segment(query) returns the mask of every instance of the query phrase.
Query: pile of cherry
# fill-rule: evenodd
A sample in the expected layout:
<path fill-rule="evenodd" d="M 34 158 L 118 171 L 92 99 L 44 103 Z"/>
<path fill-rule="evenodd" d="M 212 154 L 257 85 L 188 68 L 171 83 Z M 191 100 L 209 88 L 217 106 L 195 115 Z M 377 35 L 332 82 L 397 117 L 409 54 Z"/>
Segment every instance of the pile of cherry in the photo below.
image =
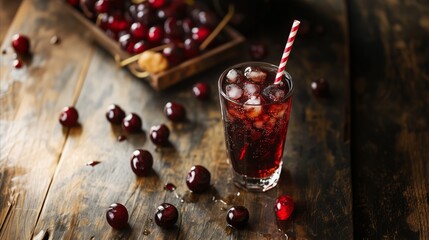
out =
<path fill-rule="evenodd" d="M 199 3 L 195 3 L 191 5 L 187 4 L 182 0 L 157 0 L 139 1 L 142 3 L 135 3 L 129 0 L 124 1 L 120 0 L 66 0 L 70 4 L 81 11 L 85 16 L 96 23 L 107 35 L 119 43 L 122 49 L 131 54 L 138 54 L 157 46 L 164 44 L 169 44 L 162 52 L 163 56 L 167 59 L 170 66 L 175 65 L 193 57 L 197 56 L 200 52 L 199 46 L 209 35 L 219 22 L 218 18 L 209 8 Z"/>
<path fill-rule="evenodd" d="M 135 113 L 125 114 L 124 110 L 118 105 L 113 104 L 108 106 L 106 117 L 111 124 L 120 125 L 124 131 L 130 134 L 142 132 L 142 119 Z M 203 166 L 199 165 L 195 165 L 188 172 L 186 178 L 186 184 L 190 191 L 196 194 L 202 193 L 210 189 L 211 173 Z M 153 160 L 152 154 L 148 151 L 143 149 L 137 149 L 132 154 L 130 161 L 131 169 L 137 176 L 142 177 L 149 175 L 152 170 Z M 162 228 L 169 228 L 175 225 L 178 219 L 179 212 L 175 206 L 169 203 L 163 203 L 158 206 L 154 216 L 155 223 Z M 125 206 L 119 203 L 113 203 L 106 212 L 106 219 L 110 226 L 116 229 L 122 229 L 128 226 L 128 212 Z M 228 224 L 237 229 L 245 227 L 249 219 L 249 212 L 245 206 L 232 206 L 227 213 L 226 220 Z M 290 196 L 285 195 L 278 198 L 275 203 L 274 208 L 278 220 L 282 221 L 288 219 L 294 208 L 294 202 Z M 170 130 L 166 125 L 162 124 L 151 127 L 149 135 L 152 142 L 158 146 L 167 146 L 169 143 L 169 139 Z M 164 108 L 164 113 L 167 118 L 174 122 L 178 122 L 183 121 L 186 117 L 186 111 L 183 105 L 175 102 L 168 102 Z M 79 125 L 78 120 L 79 114 L 75 107 L 69 106 L 64 108 L 59 118 L 59 122 L 65 127 L 75 127 Z M 209 98 L 210 89 L 208 85 L 204 83 L 198 83 L 192 88 L 195 97 L 202 100 Z"/>

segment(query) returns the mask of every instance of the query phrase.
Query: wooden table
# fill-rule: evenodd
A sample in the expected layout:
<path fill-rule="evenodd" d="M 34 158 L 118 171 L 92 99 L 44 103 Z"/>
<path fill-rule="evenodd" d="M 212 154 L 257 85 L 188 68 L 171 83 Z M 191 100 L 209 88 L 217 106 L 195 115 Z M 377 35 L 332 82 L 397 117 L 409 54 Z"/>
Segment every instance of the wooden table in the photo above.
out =
<path fill-rule="evenodd" d="M 429 125 L 429 46 L 429 5 L 417 1 L 327 0 L 288 1 L 282 5 L 274 0 L 270 13 L 249 40 L 263 41 L 269 48 L 269 55 L 263 60 L 277 64 L 293 17 L 305 20 L 302 35 L 297 39 L 288 68 L 297 85 L 286 146 L 283 171 L 278 187 L 265 193 L 249 193 L 236 188 L 231 182 L 215 82 L 223 69 L 235 63 L 250 60 L 246 49 L 240 56 L 193 77 L 165 91 L 156 92 L 145 82 L 135 78 L 127 71 L 116 67 L 112 57 L 86 37 L 85 30 L 70 16 L 63 14 L 56 1 L 36 0 L 12 1 L 0 0 L 0 41 L 7 54 L 1 55 L 0 78 L 0 239 L 285 239 L 284 232 L 292 239 L 429 239 L 429 233 Z M 110 126 L 104 116 L 106 108 L 111 103 L 119 104 L 128 112 L 136 112 L 142 116 L 145 133 L 128 137 L 126 141 L 118 142 L 119 129 Z M 30 65 L 18 70 L 10 66 L 13 56 L 9 41 L 14 33 L 24 33 L 31 37 L 33 57 Z M 206 166 L 212 172 L 212 189 L 198 196 L 189 192 L 184 181 L 187 172 L 194 163 Z M 130 169 L 129 159 L 133 150 L 139 148 L 148 149 L 154 156 L 154 173 L 148 177 L 136 177 Z M 152 222 L 155 209 L 162 201 L 177 205 L 180 216 L 176 228 L 163 231 Z M 123 203 L 130 213 L 129 228 L 122 231 L 112 230 L 105 220 L 106 209 L 113 202 Z M 226 210 L 233 205 L 245 205 L 251 214 L 248 228 L 230 233 L 226 229 Z M 290 194 L 296 202 L 296 209 L 290 221 L 278 228 L 273 212 L 273 202 L 281 194 Z M 156 148 L 150 141 L 147 134 L 151 125 L 166 123 L 171 130 L 172 147 Z M 188 121 L 174 125 L 163 116 L 163 105 L 169 101 L 176 101 L 186 105 Z M 63 129 L 58 122 L 59 113 L 65 105 L 75 105 L 79 112 L 80 128 Z M 309 85 L 313 79 L 325 77 L 330 83 L 332 94 L 329 99 L 318 99 L 312 96 Z M 210 84 L 213 93 L 209 101 L 201 102 L 192 97 L 191 88 L 198 80 Z M 184 202 L 162 187 L 169 182 L 174 183 Z M 48 42 L 54 34 L 62 40 L 56 46 Z M 89 161 L 101 161 L 97 166 L 86 166 Z"/>

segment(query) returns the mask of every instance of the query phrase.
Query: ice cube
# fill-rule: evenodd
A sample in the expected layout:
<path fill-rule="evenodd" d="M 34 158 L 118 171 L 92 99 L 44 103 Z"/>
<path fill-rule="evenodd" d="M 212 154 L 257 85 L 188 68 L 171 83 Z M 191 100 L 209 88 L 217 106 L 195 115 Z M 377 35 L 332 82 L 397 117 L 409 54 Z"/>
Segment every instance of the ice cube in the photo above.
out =
<path fill-rule="evenodd" d="M 267 99 L 265 100 L 270 100 L 274 102 L 278 102 L 283 100 L 285 96 L 285 91 L 281 89 L 277 86 L 273 84 L 267 87 L 262 91 L 262 95 Z"/>
<path fill-rule="evenodd" d="M 235 84 L 230 84 L 226 86 L 225 91 L 227 96 L 232 99 L 237 100 L 241 98 L 243 94 L 243 89 L 237 85 Z"/>
<path fill-rule="evenodd" d="M 252 96 L 251 98 L 247 100 L 244 104 L 244 106 L 246 110 L 246 116 L 253 119 L 261 115 L 262 113 L 263 108 L 262 107 L 260 104 L 262 103 L 262 100 L 260 96 Z"/>
<path fill-rule="evenodd" d="M 241 79 L 241 75 L 237 70 L 233 69 L 229 70 L 226 76 L 226 79 L 228 83 L 239 83 Z"/>
<path fill-rule="evenodd" d="M 260 96 L 253 96 L 244 103 L 247 105 L 260 105 L 262 101 L 261 100 Z"/>
<path fill-rule="evenodd" d="M 252 96 L 258 95 L 260 91 L 260 89 L 259 85 L 253 84 L 255 83 L 247 82 L 244 85 L 244 91 L 245 95 L 249 98 Z"/>
<path fill-rule="evenodd" d="M 260 83 L 264 82 L 267 76 L 267 73 L 263 71 L 258 68 L 252 67 L 247 67 L 245 70 L 245 74 L 244 72 L 245 77 L 252 81 L 256 83 Z"/>

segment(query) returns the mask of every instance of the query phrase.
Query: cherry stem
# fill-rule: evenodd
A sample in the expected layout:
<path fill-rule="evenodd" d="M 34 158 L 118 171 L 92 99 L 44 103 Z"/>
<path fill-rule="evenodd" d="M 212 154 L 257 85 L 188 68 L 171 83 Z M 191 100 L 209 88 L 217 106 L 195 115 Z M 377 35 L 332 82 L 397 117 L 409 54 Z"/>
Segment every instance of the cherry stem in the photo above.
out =
<path fill-rule="evenodd" d="M 102 19 L 105 14 L 106 13 L 101 13 L 103 14 L 98 14 L 97 17 L 95 24 L 97 27 L 100 27 Z"/>
<path fill-rule="evenodd" d="M 135 4 L 139 4 L 144 2 L 147 0 L 133 0 L 131 1 Z"/>
<path fill-rule="evenodd" d="M 205 49 L 216 37 L 227 24 L 230 20 L 234 14 L 235 9 L 233 4 L 230 4 L 228 10 L 228 12 L 217 26 L 212 32 L 203 42 L 199 47 L 201 51 L 205 50 Z"/>

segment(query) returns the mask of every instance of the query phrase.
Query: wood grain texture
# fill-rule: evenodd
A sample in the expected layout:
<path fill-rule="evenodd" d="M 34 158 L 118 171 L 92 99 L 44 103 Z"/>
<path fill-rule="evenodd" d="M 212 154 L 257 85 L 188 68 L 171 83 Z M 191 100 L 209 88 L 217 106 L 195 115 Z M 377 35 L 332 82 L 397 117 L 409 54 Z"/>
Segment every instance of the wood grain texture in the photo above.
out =
<path fill-rule="evenodd" d="M 54 3 L 42 1 L 25 1 L 13 25 L 17 29 L 28 27 L 37 35 L 43 35 L 45 26 L 23 26 L 25 17 L 31 12 L 34 17 L 40 16 L 45 22 L 56 21 L 55 30 L 65 35 L 60 46 L 48 46 L 36 52 L 33 63 L 54 65 L 58 68 L 41 67 L 37 73 L 24 71 L 31 86 L 2 94 L 2 119 L 2 149 L 1 214 L 4 224 L 0 231 L 0 239 L 29 239 L 33 236 L 45 236 L 51 239 L 285 239 L 284 233 L 277 231 L 279 227 L 292 239 L 349 239 L 353 237 L 349 145 L 343 141 L 344 108 L 348 75 L 347 37 L 345 3 L 340 0 L 319 1 L 307 0 L 288 3 L 288 16 L 308 19 L 312 24 L 326 26 L 326 33 L 297 38 L 288 68 L 297 84 L 284 159 L 284 168 L 278 187 L 266 193 L 249 193 L 236 188 L 231 181 L 216 87 L 217 78 L 226 67 L 249 59 L 247 52 L 243 52 L 233 61 L 226 62 L 195 76 L 171 89 L 158 93 L 153 91 L 148 84 L 132 77 L 128 72 L 116 67 L 113 58 L 100 48 L 89 45 L 87 40 L 77 38 L 85 32 L 75 28 L 75 22 L 67 17 L 57 21 Z M 120 104 L 127 112 L 137 112 L 143 119 L 144 134 L 130 135 L 126 141 L 118 142 L 116 137 L 122 133 L 120 128 L 111 126 L 105 119 L 105 108 L 112 103 Z M 284 19 L 276 25 L 266 24 L 267 28 L 261 32 L 262 39 L 269 47 L 270 54 L 263 61 L 278 63 L 292 20 Z M 212 187 L 205 194 L 195 195 L 188 191 L 185 182 L 186 172 L 195 164 L 205 165 L 212 172 Z M 154 156 L 154 172 L 146 178 L 137 178 L 131 170 L 129 161 L 132 151 L 138 148 L 148 149 Z M 162 202 L 169 202 L 177 206 L 180 216 L 177 226 L 169 230 L 162 230 L 153 223 L 155 208 Z M 273 205 L 278 195 L 290 193 L 297 203 L 295 213 L 286 226 L 278 226 L 273 213 Z M 130 213 L 129 228 L 122 231 L 112 230 L 105 220 L 107 206 L 115 202 L 123 203 Z M 226 210 L 233 205 L 245 205 L 251 214 L 248 228 L 230 233 L 226 228 Z M 80 115 L 81 127 L 63 133 L 56 117 L 61 107 L 75 101 Z M 171 129 L 171 147 L 157 149 L 147 137 L 151 125 L 166 123 Z M 183 103 L 187 110 L 187 121 L 173 125 L 163 116 L 163 107 L 168 100 Z M 317 99 L 312 96 L 309 87 L 311 80 L 324 76 L 330 82 L 333 95 L 328 99 Z M 195 101 L 190 90 L 196 81 L 208 82 L 213 90 L 210 100 L 206 102 Z M 178 197 L 162 188 L 168 181 L 176 184 Z M 2 205 L 14 197 L 13 193 L 19 193 L 16 203 L 10 209 Z M 2 62 L 2 71 L 13 72 L 8 64 Z M 37 58 L 44 54 L 53 54 L 40 63 Z M 85 164 L 92 161 L 101 161 L 93 168 Z M 48 154 L 42 151 L 45 145 L 51 146 Z M 83 77 L 82 85 L 76 83 L 78 76 Z M 36 101 L 39 109 L 33 110 Z M 61 51 L 55 51 L 55 47 L 61 47 Z M 2 84 L 9 78 L 2 78 Z M 45 96 L 42 101 L 36 97 Z M 14 134 L 19 129 L 21 135 Z"/>
<path fill-rule="evenodd" d="M 354 203 L 355 214 L 354 218 L 356 237 L 362 239 L 429 239 L 429 233 L 429 124 L 429 93 L 429 48 L 427 42 L 429 38 L 429 6 L 423 1 L 357 1 L 351 0 L 349 5 L 351 30 L 351 48 L 353 85 L 353 129 L 352 140 Z"/>
<path fill-rule="evenodd" d="M 21 1 L 22 0 L 12 1 L 4 0 L 0 0 L 0 45 L 3 43 L 5 35 L 8 30 L 17 10 L 20 5 Z"/>
<path fill-rule="evenodd" d="M 353 233 L 352 226 L 351 191 L 348 145 L 342 141 L 345 88 L 347 80 L 347 43 L 345 35 L 345 4 L 341 1 L 331 1 L 320 15 L 331 16 L 333 12 L 338 15 L 322 24 L 333 24 L 337 27 L 319 39 L 311 38 L 298 40 L 294 52 L 294 60 L 290 62 L 289 68 L 296 81 L 297 87 L 285 157 L 285 168 L 279 185 L 276 189 L 263 194 L 249 193 L 236 188 L 231 182 L 225 151 L 222 125 L 216 90 L 216 81 L 222 70 L 236 62 L 249 60 L 245 51 L 238 59 L 218 66 L 194 77 L 172 89 L 159 93 L 153 92 L 148 85 L 133 78 L 122 70 L 115 68 L 113 59 L 104 52 L 98 50 L 90 66 L 77 106 L 80 112 L 83 125 L 82 131 L 72 129 L 60 159 L 60 163 L 38 223 L 35 232 L 48 231 L 53 238 L 86 239 L 93 237 L 97 239 L 145 238 L 150 239 L 218 239 L 235 238 L 239 239 L 284 238 L 277 225 L 273 213 L 273 203 L 280 194 L 289 193 L 297 200 L 297 209 L 290 226 L 285 230 L 291 239 L 334 238 L 351 238 Z M 129 136 L 127 141 L 120 142 L 116 140 L 121 130 L 109 126 L 104 116 L 106 107 L 111 103 L 119 104 L 128 112 L 136 112 L 143 117 L 145 134 Z M 186 172 L 195 164 L 205 165 L 212 173 L 212 188 L 206 193 L 199 195 L 190 194 L 185 185 Z M 143 148 L 151 151 L 155 159 L 154 172 L 150 177 L 138 178 L 131 172 L 129 160 L 132 151 L 137 148 Z M 230 234 L 225 229 L 226 209 L 237 204 L 248 206 L 251 213 L 250 225 L 244 230 Z M 152 222 L 156 206 L 163 202 L 170 202 L 178 207 L 181 216 L 176 227 L 167 231 L 161 229 Z M 105 210 L 113 202 L 122 202 L 130 212 L 130 228 L 124 231 L 112 231 L 105 220 Z M 170 139 L 173 147 L 156 149 L 147 137 L 150 126 L 166 122 L 172 131 Z M 334 96 L 326 101 L 313 98 L 308 90 L 310 81 L 321 76 L 331 79 Z M 187 109 L 188 121 L 178 124 L 171 124 L 163 115 L 163 105 L 171 100 L 183 103 Z M 279 34 L 267 39 L 272 53 L 265 61 L 278 62 L 288 30 L 286 26 Z M 210 102 L 198 102 L 191 95 L 190 89 L 195 81 L 204 81 L 211 85 L 213 93 Z M 314 11 L 310 0 L 306 5 L 295 4 L 293 9 L 311 19 L 309 11 Z M 184 199 L 183 203 L 172 193 L 164 191 L 163 187 L 169 181 L 177 185 L 177 193 Z M 326 53 L 330 58 L 330 62 L 321 62 L 314 59 Z M 88 161 L 101 161 L 94 167 L 85 166 Z M 328 47 L 319 51 L 319 46 L 330 43 Z M 319 65 L 318 71 L 314 72 L 313 65 Z"/>
<path fill-rule="evenodd" d="M 12 65 L 13 55 L 11 51 L 2 56 L 0 68 L 1 76 L 1 92 L 0 96 L 1 106 L 0 117 L 1 125 L 0 145 L 1 149 L 0 162 L 0 182 L 1 186 L 0 199 L 0 239 L 29 239 L 36 223 L 57 165 L 67 134 L 58 123 L 59 113 L 63 107 L 72 103 L 77 79 L 81 71 L 83 64 L 82 60 L 90 57 L 89 44 L 78 35 L 67 32 L 72 28 L 79 30 L 71 19 L 56 11 L 56 7 L 44 1 L 24 1 L 19 10 L 5 38 L 2 48 L 8 48 L 12 34 L 18 31 L 27 35 L 31 38 L 31 49 L 33 56 L 27 66 L 21 69 L 14 69 Z M 66 37 L 60 45 L 51 45 L 49 41 L 53 34 Z M 56 23 L 61 20 L 65 22 L 60 27 Z"/>

